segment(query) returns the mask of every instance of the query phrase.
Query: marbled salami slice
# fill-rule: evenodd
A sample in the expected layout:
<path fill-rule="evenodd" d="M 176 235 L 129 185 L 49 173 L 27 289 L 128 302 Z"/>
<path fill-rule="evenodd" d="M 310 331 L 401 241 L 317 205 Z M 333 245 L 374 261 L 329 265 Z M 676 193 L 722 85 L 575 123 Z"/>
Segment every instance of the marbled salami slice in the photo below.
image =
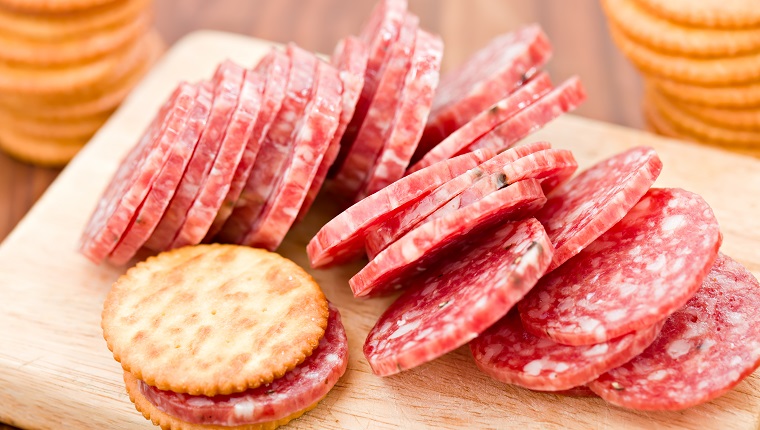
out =
<path fill-rule="evenodd" d="M 647 147 L 636 147 L 602 161 L 587 169 L 549 194 L 547 204 L 535 217 L 543 224 L 555 247 L 555 260 L 550 267 L 549 272 L 579 252 L 622 218 L 648 190 L 659 175 L 662 168 L 662 163 L 654 150 Z"/>
<path fill-rule="evenodd" d="M 335 217 L 322 227 L 307 245 L 307 251 L 312 267 L 317 268 L 348 262 L 362 255 L 364 251 L 364 237 L 367 231 L 375 225 L 384 221 L 399 211 L 418 200 L 443 183 L 461 174 L 494 156 L 493 151 L 485 150 L 471 153 L 435 164 L 397 181 L 384 189 L 358 202 Z"/>
<path fill-rule="evenodd" d="M 514 310 L 469 343 L 476 364 L 483 372 L 500 381 L 539 391 L 554 391 L 569 390 L 577 386 L 588 383 L 607 371 L 623 364 L 639 354 L 653 342 L 662 327 L 662 323 L 597 344 L 584 346 L 571 346 L 559 344 L 550 340 L 534 336 L 523 329 L 518 312 Z"/>
<path fill-rule="evenodd" d="M 386 138 L 383 149 L 372 167 L 357 199 L 361 199 L 383 188 L 404 176 L 405 171 L 416 148 L 429 114 L 435 90 L 438 84 L 440 67 L 443 54 L 443 41 L 438 37 L 419 29 L 411 67 L 406 77 L 402 97 L 394 116 L 390 131 Z"/>
<path fill-rule="evenodd" d="M 338 310 L 330 304 L 329 318 L 325 334 L 312 354 L 301 364 L 278 379 L 268 384 L 236 394 L 207 397 L 163 391 L 139 381 L 140 392 L 155 406 L 163 412 L 188 423 L 218 426 L 237 426 L 275 421 L 307 408 L 320 400 L 329 392 L 346 370 L 348 361 L 348 346 L 345 332 Z"/>
<path fill-rule="evenodd" d="M 624 407 L 647 410 L 678 410 L 706 402 L 718 397 L 731 389 L 760 366 L 760 322 L 757 318 L 760 282 L 741 264 L 720 253 L 698 292 L 683 307 L 668 318 L 659 336 L 649 348 L 629 362 L 608 372 L 589 384 L 590 388 L 606 401 Z"/>
<path fill-rule="evenodd" d="M 459 67 L 443 76 L 433 104 L 429 120 L 412 162 L 417 162 L 426 153 L 451 133 L 500 100 L 506 97 L 541 68 L 551 56 L 551 46 L 549 40 L 538 25 L 531 25 L 500 36 L 494 39 L 486 46 L 478 51 Z"/>
<path fill-rule="evenodd" d="M 541 72 L 514 92 L 482 112 L 437 144 L 418 161 L 407 170 L 411 173 L 441 160 L 447 159 L 460 153 L 478 139 L 532 103 L 551 90 L 552 86 L 548 73 Z"/>
<path fill-rule="evenodd" d="M 497 178 L 494 185 L 502 187 L 515 182 L 530 178 L 542 180 L 556 177 L 567 179 L 576 171 L 577 163 L 569 150 L 545 149 L 550 144 L 543 142 L 537 142 L 507 150 L 465 173 L 445 183 L 417 202 L 369 230 L 365 244 L 374 256 L 417 226 L 427 217 L 483 178 L 498 173 L 502 174 L 503 178 Z"/>
<path fill-rule="evenodd" d="M 708 204 L 699 195 L 679 189 L 651 189 L 628 213 L 625 217 L 574 257 L 554 271 L 544 276 L 536 287 L 519 306 L 521 318 L 525 329 L 537 336 L 547 337 L 561 343 L 572 345 L 583 345 L 600 343 L 633 331 L 640 330 L 662 320 L 683 306 L 698 289 L 716 257 L 721 241 L 718 223 Z"/>
<path fill-rule="evenodd" d="M 291 43 L 286 49 L 291 62 L 290 73 L 282 106 L 263 141 L 247 182 L 232 213 L 217 236 L 220 241 L 232 243 L 242 243 L 251 225 L 260 215 L 277 182 L 276 178 L 281 176 L 290 153 L 297 123 L 312 95 L 313 84 L 318 60 L 313 54 Z"/>
<path fill-rule="evenodd" d="M 332 186 L 337 193 L 351 200 L 355 200 L 384 145 L 393 125 L 394 116 L 398 108 L 406 77 L 409 72 L 416 39 L 419 20 L 414 14 L 407 13 L 403 22 L 397 41 L 393 43 L 387 60 L 382 69 L 380 80 L 365 117 L 350 148 L 337 173 Z"/>
<path fill-rule="evenodd" d="M 143 133 L 142 137 L 121 162 L 99 200 L 81 236 L 79 247 L 81 253 L 94 262 L 99 264 L 116 246 L 156 180 L 161 169 L 168 159 L 170 151 L 190 113 L 198 90 L 195 85 L 180 83 L 161 108 L 156 116 Z"/>
<path fill-rule="evenodd" d="M 414 288 L 401 295 L 383 314 L 369 333 L 364 345 L 363 351 L 374 373 L 384 377 L 428 362 L 467 343 L 505 315 L 509 310 L 536 282 L 550 262 L 553 248 L 540 223 L 532 218 L 520 222 L 506 223 L 495 229 L 472 233 L 457 251 L 448 258 L 439 261 L 427 271 L 415 277 Z"/>
<path fill-rule="evenodd" d="M 244 78 L 244 68 L 228 60 L 219 65 L 212 79 L 214 87 L 214 95 L 212 107 L 208 120 L 176 191 L 158 224 L 145 245 L 155 251 L 163 251 L 169 249 L 174 239 L 184 223 L 188 212 L 211 169 L 220 147 L 222 139 L 238 102 Z"/>
<path fill-rule="evenodd" d="M 332 65 L 319 61 L 317 68 L 317 76 L 312 98 L 306 107 L 303 116 L 297 125 L 286 167 L 273 189 L 271 195 L 258 218 L 254 221 L 241 244 L 274 250 L 278 248 L 294 221 L 304 200 L 325 153 L 328 149 L 340 121 L 342 85 L 337 71 Z"/>
<path fill-rule="evenodd" d="M 210 170 L 202 184 L 191 207 L 188 211 L 183 224 L 169 248 L 177 248 L 182 246 L 199 244 L 207 233 L 221 207 L 235 177 L 239 163 L 244 154 L 253 150 L 249 145 L 259 113 L 265 81 L 258 73 L 246 70 L 237 106 L 233 112 Z M 258 152 L 258 147 L 254 150 Z"/>
<path fill-rule="evenodd" d="M 470 151 L 480 148 L 491 148 L 497 151 L 507 149 L 522 139 L 564 113 L 572 111 L 580 105 L 587 97 L 579 77 L 572 77 L 547 93 L 540 98 L 499 125 L 466 147 L 463 151 Z"/>
<path fill-rule="evenodd" d="M 208 119 L 212 103 L 213 85 L 209 82 L 203 82 L 198 85 L 196 98 L 185 123 L 170 151 L 169 157 L 159 173 L 154 184 L 135 215 L 128 229 L 118 244 L 108 257 L 111 263 L 119 265 L 126 264 L 146 242 L 158 224 L 176 190 Z"/>
<path fill-rule="evenodd" d="M 365 267 L 348 281 L 355 297 L 373 297 L 391 293 L 415 284 L 411 279 L 413 275 L 439 264 L 439 258 L 449 251 L 458 247 L 471 231 L 487 229 L 492 225 L 510 220 L 525 218 L 536 212 L 546 201 L 537 179 L 527 179 L 513 184 L 491 194 L 479 201 L 435 220 L 422 223 L 390 245 L 369 262 Z"/>
<path fill-rule="evenodd" d="M 248 141 L 244 152 L 233 176 L 233 180 L 222 204 L 204 240 L 209 243 L 220 230 L 232 212 L 249 177 L 262 143 L 282 105 L 290 67 L 290 58 L 279 50 L 274 47 L 256 66 L 252 72 L 259 75 L 259 79 L 266 82 L 261 99 L 261 104 L 255 125 Z"/>

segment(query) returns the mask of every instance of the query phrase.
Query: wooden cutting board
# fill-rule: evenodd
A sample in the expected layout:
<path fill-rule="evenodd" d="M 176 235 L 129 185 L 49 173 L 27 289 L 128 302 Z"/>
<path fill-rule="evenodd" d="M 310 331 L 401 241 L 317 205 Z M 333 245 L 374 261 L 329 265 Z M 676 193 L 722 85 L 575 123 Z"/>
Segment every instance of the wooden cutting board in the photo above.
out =
<path fill-rule="evenodd" d="M 201 32 L 188 36 L 175 46 L 92 141 L 68 167 L 0 247 L 0 421 L 22 427 L 39 428 L 151 428 L 150 423 L 134 410 L 124 391 L 120 368 L 108 352 L 99 327 L 102 302 L 112 282 L 126 269 L 92 264 L 76 252 L 78 237 L 101 192 L 118 163 L 170 91 L 183 79 L 193 81 L 210 76 L 217 63 L 228 57 L 250 67 L 270 48 L 267 42 L 221 33 Z M 655 413 L 635 412 L 608 405 L 601 400 L 536 393 L 496 382 L 478 371 L 465 347 L 416 369 L 384 379 L 373 375 L 361 352 L 364 337 L 390 300 L 354 300 L 346 280 L 361 267 L 359 263 L 330 271 L 310 271 L 342 313 L 349 338 L 351 359 L 348 372 L 317 408 L 291 424 L 291 428 L 637 428 L 691 428 L 756 429 L 760 420 L 760 380 L 755 373 L 722 398 L 681 412 Z M 657 185 L 683 187 L 700 194 L 712 205 L 724 233 L 723 251 L 746 265 L 756 276 L 760 275 L 760 161 L 575 117 L 566 116 L 529 139 L 551 141 L 555 147 L 572 149 L 582 167 L 634 145 L 651 145 L 657 149 L 665 166 Z M 305 245 L 319 227 L 337 212 L 322 198 L 313 213 L 291 232 L 279 252 L 308 268 Z"/>

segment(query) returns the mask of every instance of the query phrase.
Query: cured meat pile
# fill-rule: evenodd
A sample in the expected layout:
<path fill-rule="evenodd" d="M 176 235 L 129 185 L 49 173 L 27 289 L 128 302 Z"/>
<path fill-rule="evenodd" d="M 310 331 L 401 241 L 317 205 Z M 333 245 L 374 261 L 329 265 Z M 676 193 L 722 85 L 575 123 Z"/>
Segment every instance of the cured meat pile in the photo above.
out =
<path fill-rule="evenodd" d="M 326 180 L 333 195 L 348 203 L 361 200 L 409 175 L 446 160 L 478 151 L 478 163 L 503 150 L 562 113 L 574 109 L 586 96 L 576 77 L 553 89 L 548 76 L 539 71 L 551 55 L 551 47 L 540 27 L 532 25 L 498 37 L 462 65 L 438 81 L 443 49 L 442 39 L 419 28 L 419 19 L 407 9 L 406 0 L 380 0 L 358 38 L 350 35 L 338 42 L 329 64 L 292 43 L 283 51 L 275 48 L 250 70 L 229 61 L 222 63 L 210 79 L 195 83 L 180 83 L 118 169 L 101 198 L 81 238 L 80 251 L 94 262 L 128 263 L 142 247 L 156 252 L 203 242 L 228 242 L 276 250 L 292 225 L 305 216 Z"/>

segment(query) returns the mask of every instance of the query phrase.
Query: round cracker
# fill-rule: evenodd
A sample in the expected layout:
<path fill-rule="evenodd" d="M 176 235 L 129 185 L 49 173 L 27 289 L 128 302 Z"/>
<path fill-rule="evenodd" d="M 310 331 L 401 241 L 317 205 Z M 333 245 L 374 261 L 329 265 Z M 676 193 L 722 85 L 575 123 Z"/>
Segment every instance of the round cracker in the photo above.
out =
<path fill-rule="evenodd" d="M 708 56 L 722 57 L 740 55 L 760 50 L 760 28 L 739 29 L 734 30 L 688 27 L 669 21 L 651 13 L 640 5 L 634 0 L 601 0 L 602 5 L 606 14 L 610 20 L 610 24 L 615 26 L 632 39 L 655 50 L 678 55 Z"/>
<path fill-rule="evenodd" d="M 109 114 L 101 114 L 93 116 L 67 119 L 62 121 L 58 120 L 53 120 L 32 118 L 24 116 L 12 111 L 4 111 L 0 110 L 0 121 L 11 126 L 15 130 L 25 135 L 36 138 L 71 139 L 78 139 L 87 140 L 107 121 Z"/>
<path fill-rule="evenodd" d="M 679 100 L 683 102 L 707 106 L 730 108 L 741 108 L 760 107 L 760 81 L 751 82 L 743 85 L 731 86 L 708 86 L 694 85 L 661 78 L 653 76 L 647 76 L 648 81 L 655 85 L 660 92 L 675 100 Z"/>
<path fill-rule="evenodd" d="M 702 0 L 698 1 L 690 0 L 637 0 L 640 4 L 656 14 L 666 19 L 690 26 L 717 28 L 737 28 L 756 27 L 760 26 L 760 9 L 756 0 Z"/>
<path fill-rule="evenodd" d="M 2 7 L 20 12 L 29 13 L 55 13 L 74 12 L 99 7 L 113 2 L 116 0 L 0 0 L 0 7 Z"/>
<path fill-rule="evenodd" d="M 0 128 L 0 149 L 9 155 L 24 162 L 47 167 L 61 167 L 68 163 L 85 144 L 88 139 L 60 139 L 41 137 L 35 137 L 27 136 L 10 129 L 8 126 Z"/>
<path fill-rule="evenodd" d="M 126 386 L 127 393 L 130 399 L 134 404 L 136 410 L 155 425 L 159 426 L 164 430 L 273 430 L 280 426 L 282 426 L 315 408 L 322 399 L 318 400 L 305 408 L 279 420 L 256 424 L 233 426 L 203 425 L 185 422 L 162 411 L 154 405 L 143 395 L 138 386 L 138 380 L 128 372 L 124 372 L 123 376 Z"/>
<path fill-rule="evenodd" d="M 675 100 L 667 100 L 686 114 L 708 124 L 713 124 L 720 127 L 760 132 L 760 108 L 734 109 L 718 108 L 685 103 Z"/>
<path fill-rule="evenodd" d="M 300 364 L 316 347 L 325 330 L 328 314 L 327 300 L 317 284 L 304 270 L 291 261 L 275 253 L 241 246 L 212 244 L 180 248 L 150 258 L 132 268 L 114 284 L 105 301 L 102 317 L 104 337 L 116 360 L 121 362 L 123 368 L 139 379 L 162 390 L 209 396 L 239 392 L 270 382 Z"/>
<path fill-rule="evenodd" d="M 760 80 L 760 52 L 756 52 L 742 56 L 715 58 L 698 58 L 665 54 L 651 49 L 633 40 L 613 25 L 608 27 L 614 41 L 628 59 L 643 72 L 681 82 L 705 85 L 735 85 Z"/>

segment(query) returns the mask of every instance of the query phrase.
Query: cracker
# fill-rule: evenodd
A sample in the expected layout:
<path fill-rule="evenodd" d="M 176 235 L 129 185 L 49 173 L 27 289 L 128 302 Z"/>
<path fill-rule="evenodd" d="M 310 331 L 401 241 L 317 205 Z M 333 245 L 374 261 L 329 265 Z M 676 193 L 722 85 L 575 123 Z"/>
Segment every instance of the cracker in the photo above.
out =
<path fill-rule="evenodd" d="M 0 149 L 13 157 L 25 162 L 37 165 L 49 167 L 61 167 L 68 163 L 84 145 L 88 139 L 60 139 L 40 137 L 32 137 L 21 134 L 5 126 L 0 129 Z"/>
<path fill-rule="evenodd" d="M 31 13 L 51 13 L 74 12 L 102 6 L 113 2 L 116 0 L 0 0 L 0 7 L 3 7 L 20 12 Z"/>
<path fill-rule="evenodd" d="M 743 28 L 760 26 L 760 9 L 756 0 L 637 0 L 640 4 L 661 17 L 687 25 L 699 27 L 722 28 Z"/>
<path fill-rule="evenodd" d="M 300 364 L 316 347 L 325 330 L 328 314 L 327 301 L 316 282 L 296 264 L 274 253 L 242 246 L 213 244 L 181 248 L 152 257 L 132 268 L 114 284 L 104 303 L 102 327 L 109 348 L 125 370 L 146 383 L 162 390 L 209 396 L 238 392 L 270 382 Z"/>
<path fill-rule="evenodd" d="M 760 52 L 756 52 L 742 56 L 715 58 L 703 58 L 669 55 L 648 48 L 634 41 L 612 24 L 609 29 L 615 43 L 632 63 L 645 73 L 682 82 L 706 85 L 735 85 L 760 80 Z"/>
<path fill-rule="evenodd" d="M 760 28 L 736 29 L 719 29 L 690 27 L 671 22 L 651 13 L 634 0 L 601 0 L 605 12 L 611 23 L 633 40 L 658 51 L 680 55 L 690 55 L 703 57 L 710 56 L 722 57 L 746 54 L 760 50 Z"/>
<path fill-rule="evenodd" d="M 147 400 L 139 389 L 137 379 L 128 372 L 124 372 L 124 379 L 130 400 L 134 403 L 136 410 L 155 425 L 159 426 L 164 430 L 271 430 L 284 425 L 316 407 L 321 399 L 313 403 L 305 408 L 279 420 L 256 424 L 233 426 L 206 425 L 190 423 L 181 420 L 163 412 Z"/>
<path fill-rule="evenodd" d="M 109 114 L 101 114 L 94 116 L 68 119 L 64 120 L 54 120 L 30 118 L 12 111 L 6 111 L 0 110 L 0 120 L 9 127 L 25 135 L 36 138 L 69 139 L 76 139 L 87 140 L 107 121 Z"/>
<path fill-rule="evenodd" d="M 727 108 L 741 108 L 760 107 L 760 80 L 741 85 L 731 86 L 703 86 L 684 83 L 652 76 L 647 76 L 647 80 L 656 86 L 658 91 L 675 100 L 679 100 L 683 102 L 707 106 Z"/>
<path fill-rule="evenodd" d="M 677 100 L 667 100 L 686 114 L 708 124 L 713 124 L 725 128 L 734 128 L 742 130 L 755 131 L 760 131 L 760 108 L 732 109 L 710 107 L 681 102 Z"/>

